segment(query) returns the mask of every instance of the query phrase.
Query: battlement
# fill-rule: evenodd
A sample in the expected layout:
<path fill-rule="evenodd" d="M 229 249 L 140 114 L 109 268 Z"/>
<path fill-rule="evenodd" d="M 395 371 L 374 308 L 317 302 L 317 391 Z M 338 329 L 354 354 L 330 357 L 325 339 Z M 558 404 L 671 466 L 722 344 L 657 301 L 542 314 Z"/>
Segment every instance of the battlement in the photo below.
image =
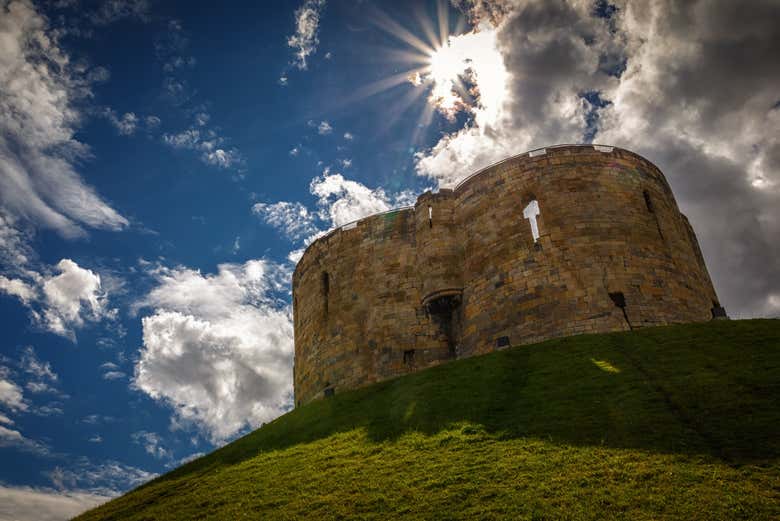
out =
<path fill-rule="evenodd" d="M 559 145 L 516 155 L 474 173 L 454 188 L 420 194 L 414 206 L 374 215 L 340 227 L 310 244 L 296 267 L 293 278 L 295 341 L 294 395 L 297 405 L 342 389 L 353 388 L 452 360 L 515 345 L 575 334 L 621 330 L 680 322 L 702 321 L 723 315 L 692 228 L 678 208 L 669 185 L 660 170 L 641 156 L 620 148 L 600 145 Z"/>

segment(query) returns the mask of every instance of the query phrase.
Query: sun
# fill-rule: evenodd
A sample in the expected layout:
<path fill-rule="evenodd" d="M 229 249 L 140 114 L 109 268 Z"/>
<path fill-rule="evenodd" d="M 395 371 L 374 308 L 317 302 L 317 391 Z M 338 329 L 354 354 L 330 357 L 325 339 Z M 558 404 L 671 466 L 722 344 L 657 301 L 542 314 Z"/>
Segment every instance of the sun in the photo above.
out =
<path fill-rule="evenodd" d="M 356 89 L 351 95 L 341 101 L 345 104 L 364 99 L 404 85 L 412 85 L 393 104 L 384 123 L 388 128 L 396 123 L 409 108 L 421 106 L 416 101 L 425 96 L 426 102 L 419 114 L 412 141 L 432 123 L 436 112 L 452 121 L 459 112 L 468 112 L 474 126 L 485 129 L 495 123 L 507 98 L 507 73 L 501 53 L 498 48 L 495 27 L 486 25 L 469 28 L 465 19 L 461 16 L 450 25 L 448 1 L 438 0 L 436 15 L 418 10 L 416 19 L 419 24 L 417 30 L 410 30 L 380 10 L 374 9 L 370 20 L 380 29 L 403 43 L 404 47 L 385 49 L 385 58 L 393 73 Z M 400 64 L 406 65 L 407 69 L 398 71 Z"/>
<path fill-rule="evenodd" d="M 461 55 L 447 42 L 446 44 L 433 51 L 430 55 L 430 61 L 428 71 L 433 81 L 439 83 L 454 82 L 465 69 L 465 61 Z"/>
<path fill-rule="evenodd" d="M 429 100 L 443 112 L 448 114 L 457 109 L 462 100 L 457 91 L 460 81 L 460 76 L 468 69 L 467 59 L 447 42 L 430 54 L 430 62 L 426 73 L 432 84 Z"/>

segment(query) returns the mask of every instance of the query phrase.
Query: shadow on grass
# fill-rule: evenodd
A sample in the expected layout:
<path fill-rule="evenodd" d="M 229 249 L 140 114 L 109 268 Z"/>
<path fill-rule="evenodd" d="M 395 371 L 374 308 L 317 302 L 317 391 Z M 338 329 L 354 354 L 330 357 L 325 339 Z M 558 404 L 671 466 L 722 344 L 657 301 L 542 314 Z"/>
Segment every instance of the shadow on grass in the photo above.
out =
<path fill-rule="evenodd" d="M 363 428 L 374 442 L 393 440 L 412 430 L 432 435 L 457 423 L 477 424 L 498 438 L 533 437 L 573 445 L 598 445 L 670 453 L 707 454 L 735 465 L 772 461 L 780 455 L 780 320 L 752 320 L 662 327 L 632 332 L 564 338 L 459 361 L 302 406 L 229 445 L 153 481 L 158 482 L 209 471 L 218 466 L 233 465 L 263 452 L 310 442 L 341 432 Z"/>

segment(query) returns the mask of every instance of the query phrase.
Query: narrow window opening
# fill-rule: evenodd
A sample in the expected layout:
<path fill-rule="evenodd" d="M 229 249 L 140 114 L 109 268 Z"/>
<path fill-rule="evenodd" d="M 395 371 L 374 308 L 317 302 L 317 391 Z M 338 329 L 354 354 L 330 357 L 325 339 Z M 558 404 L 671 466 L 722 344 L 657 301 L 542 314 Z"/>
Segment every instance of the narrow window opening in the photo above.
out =
<path fill-rule="evenodd" d="M 510 343 L 509 337 L 507 336 L 501 336 L 496 339 L 495 344 L 497 349 L 499 349 L 509 347 Z"/>
<path fill-rule="evenodd" d="M 328 398 L 334 396 L 335 392 L 335 389 L 331 387 L 324 389 L 324 397 Z"/>
<path fill-rule="evenodd" d="M 650 213 L 655 213 L 653 204 L 650 196 L 648 192 L 649 191 L 644 190 L 643 193 L 644 199 L 647 209 Z"/>
<path fill-rule="evenodd" d="M 530 221 L 531 230 L 533 238 L 535 243 L 538 241 L 540 234 L 539 234 L 537 218 L 540 214 L 538 202 L 535 198 L 524 208 L 523 213 L 524 218 Z"/>
<path fill-rule="evenodd" d="M 324 313 L 326 319 L 328 315 L 329 287 L 330 286 L 329 279 L 329 274 L 326 272 L 322 272 L 322 289 L 324 305 Z"/>
<path fill-rule="evenodd" d="M 626 310 L 626 302 L 624 294 L 621 292 L 616 292 L 608 294 L 615 306 L 621 309 L 625 320 L 631 331 L 633 328 L 628 317 Z"/>
<path fill-rule="evenodd" d="M 408 366 L 410 366 L 414 365 L 415 351 L 414 349 L 410 350 L 405 350 L 403 353 L 403 363 Z"/>
<path fill-rule="evenodd" d="M 429 205 L 428 207 L 429 223 L 429 228 L 432 228 L 432 206 Z"/>
<path fill-rule="evenodd" d="M 649 193 L 647 190 L 643 190 L 643 195 L 644 199 L 648 212 L 654 215 L 657 229 L 660 237 L 664 242 L 665 240 L 664 235 L 661 226 L 658 215 L 656 214 L 653 202 Z"/>

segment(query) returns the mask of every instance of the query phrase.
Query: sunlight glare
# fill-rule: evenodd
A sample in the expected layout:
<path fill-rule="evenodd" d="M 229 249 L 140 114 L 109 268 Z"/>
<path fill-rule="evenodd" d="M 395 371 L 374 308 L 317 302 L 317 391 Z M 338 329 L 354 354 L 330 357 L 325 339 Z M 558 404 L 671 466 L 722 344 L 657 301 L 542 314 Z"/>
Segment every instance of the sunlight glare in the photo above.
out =
<path fill-rule="evenodd" d="M 449 36 L 441 46 L 430 53 L 426 72 L 412 84 L 419 85 L 427 80 L 432 84 L 429 102 L 450 119 L 458 110 L 466 110 L 473 113 L 478 127 L 495 123 L 507 96 L 507 72 L 501 55 L 497 47 L 495 28 L 488 26 L 484 26 L 475 31 L 459 35 Z M 469 94 L 476 99 L 472 102 L 463 98 L 466 88 L 463 83 L 463 78 L 468 78 L 470 85 Z"/>

